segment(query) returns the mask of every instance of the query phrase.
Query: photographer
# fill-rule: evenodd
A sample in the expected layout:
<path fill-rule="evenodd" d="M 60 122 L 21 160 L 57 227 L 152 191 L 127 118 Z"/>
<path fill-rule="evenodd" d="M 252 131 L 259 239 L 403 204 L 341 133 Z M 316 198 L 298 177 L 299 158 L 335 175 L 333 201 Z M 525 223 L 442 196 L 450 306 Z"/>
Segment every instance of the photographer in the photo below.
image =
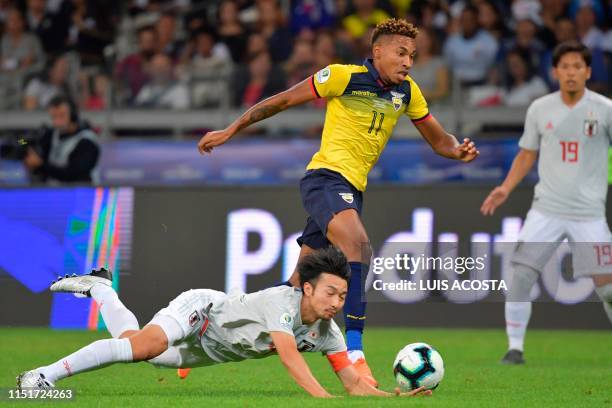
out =
<path fill-rule="evenodd" d="M 87 125 L 83 125 L 79 120 L 77 108 L 73 102 L 65 96 L 60 95 L 51 99 L 48 108 L 52 123 L 52 128 L 42 128 L 40 138 L 34 145 L 28 146 L 23 161 L 33 180 L 55 184 L 71 182 L 82 183 L 97 183 L 97 165 L 100 154 L 100 150 L 96 135 Z"/>

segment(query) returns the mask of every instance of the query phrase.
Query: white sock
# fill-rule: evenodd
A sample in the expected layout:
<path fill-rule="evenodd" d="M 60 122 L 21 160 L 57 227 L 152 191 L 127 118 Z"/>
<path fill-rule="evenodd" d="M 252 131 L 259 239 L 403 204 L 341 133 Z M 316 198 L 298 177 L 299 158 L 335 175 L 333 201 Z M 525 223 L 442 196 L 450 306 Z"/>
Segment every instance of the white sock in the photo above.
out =
<path fill-rule="evenodd" d="M 96 284 L 91 288 L 90 292 L 94 300 L 98 303 L 100 312 L 103 318 L 108 330 L 113 338 L 117 338 L 123 333 L 128 330 L 139 330 L 139 325 L 135 316 L 120 300 L 113 288 L 102 284 Z"/>
<path fill-rule="evenodd" d="M 532 306 L 530 299 L 531 290 L 538 278 L 539 274 L 535 269 L 521 264 L 514 264 L 514 268 L 505 306 L 506 331 L 508 338 L 509 349 L 514 349 L 523 351 L 525 334 L 531 314 Z"/>
<path fill-rule="evenodd" d="M 352 363 L 354 363 L 361 358 L 365 359 L 365 356 L 362 350 L 351 350 L 349 351 L 348 352 L 348 356 Z"/>
<path fill-rule="evenodd" d="M 603 303 L 604 309 L 611 323 L 612 323 L 612 284 L 608 284 L 603 286 L 595 288 L 596 292 L 602 301 Z"/>
<path fill-rule="evenodd" d="M 48 366 L 42 367 L 37 369 L 50 381 L 53 383 L 66 377 L 83 372 L 100 368 L 113 363 L 120 362 L 132 362 L 133 358 L 131 345 L 129 339 L 111 339 L 99 340 L 92 343 Z"/>
<path fill-rule="evenodd" d="M 530 302 L 506 302 L 505 305 L 506 332 L 508 337 L 509 349 L 514 349 L 523 351 L 524 347 L 524 340 L 527 327 L 530 318 L 532 306 Z"/>

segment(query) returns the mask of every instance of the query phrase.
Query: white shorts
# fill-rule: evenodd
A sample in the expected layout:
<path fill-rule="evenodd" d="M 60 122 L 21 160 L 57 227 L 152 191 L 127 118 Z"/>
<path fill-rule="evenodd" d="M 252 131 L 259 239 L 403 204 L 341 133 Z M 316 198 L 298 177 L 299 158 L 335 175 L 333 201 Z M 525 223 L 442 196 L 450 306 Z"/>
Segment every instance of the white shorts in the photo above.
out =
<path fill-rule="evenodd" d="M 148 361 L 157 366 L 186 368 L 212 365 L 217 363 L 202 350 L 200 339 L 200 334 L 208 323 L 205 314 L 210 304 L 226 296 L 223 292 L 207 289 L 197 289 L 184 292 L 170 302 L 168 306 L 160 310 L 149 323 L 160 326 L 164 331 L 168 339 L 169 348 L 159 356 Z"/>
<path fill-rule="evenodd" d="M 541 272 L 547 262 L 551 259 L 563 241 L 567 239 L 572 252 L 574 277 L 586 276 L 612 273 L 612 235 L 605 218 L 583 221 L 564 219 L 547 215 L 532 208 L 528 213 L 519 235 L 512 262 L 529 266 Z"/>

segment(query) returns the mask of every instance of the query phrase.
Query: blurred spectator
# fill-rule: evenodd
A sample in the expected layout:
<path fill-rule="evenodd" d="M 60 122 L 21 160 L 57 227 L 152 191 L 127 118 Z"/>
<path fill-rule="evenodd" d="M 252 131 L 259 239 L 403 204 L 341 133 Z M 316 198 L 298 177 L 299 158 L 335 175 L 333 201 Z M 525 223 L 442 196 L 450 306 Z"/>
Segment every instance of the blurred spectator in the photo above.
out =
<path fill-rule="evenodd" d="M 96 134 L 85 124 L 80 122 L 77 106 L 70 99 L 59 94 L 49 102 L 49 113 L 52 123 L 52 128 L 45 127 L 40 130 L 41 136 L 35 148 L 29 147 L 24 162 L 33 179 L 55 185 L 62 183 L 96 183 L 98 179 L 97 165 L 100 154 L 100 149 Z"/>
<path fill-rule="evenodd" d="M 443 8 L 440 1 L 430 1 L 426 2 L 411 2 L 411 12 L 414 13 L 417 18 L 419 28 L 427 28 L 433 30 L 440 39 L 444 37 L 449 21 L 448 15 Z"/>
<path fill-rule="evenodd" d="M 231 0 L 225 0 L 219 5 L 217 35 L 220 41 L 226 45 L 230 51 L 232 59 L 236 64 L 244 59 L 248 36 L 246 30 L 240 22 L 238 14 L 239 10 L 235 1 Z"/>
<path fill-rule="evenodd" d="M 186 86 L 180 83 L 174 78 L 172 61 L 168 55 L 161 53 L 157 53 L 152 59 L 148 70 L 149 72 L 150 81 L 143 86 L 136 98 L 135 103 L 138 107 L 157 108 L 184 109 L 188 108 L 190 99 L 188 90 Z"/>
<path fill-rule="evenodd" d="M 567 9 L 569 17 L 576 21 L 580 12 L 580 9 L 586 6 L 592 9 L 594 13 L 594 17 L 596 18 L 596 24 L 602 24 L 606 23 L 605 18 L 610 15 L 606 11 L 606 7 L 610 7 L 610 2 L 607 0 L 569 0 Z M 609 4 L 606 6 L 606 2 Z"/>
<path fill-rule="evenodd" d="M 157 32 L 157 39 L 158 43 L 157 48 L 157 52 L 160 52 L 170 56 L 173 61 L 177 60 L 183 45 L 177 38 L 177 28 L 176 15 L 172 12 L 163 12 L 155 24 L 155 28 Z"/>
<path fill-rule="evenodd" d="M 449 73 L 448 67 L 439 53 L 440 49 L 437 39 L 431 29 L 421 28 L 416 39 L 417 54 L 416 59 L 410 71 L 410 76 L 419 86 L 425 98 L 429 102 L 434 102 L 443 99 L 448 95 L 450 86 Z"/>
<path fill-rule="evenodd" d="M 227 88 L 225 81 L 231 69 L 232 65 L 228 50 L 223 43 L 215 43 L 213 32 L 201 31 L 196 34 L 194 39 L 186 46 L 181 58 L 179 69 L 181 79 L 185 81 L 191 81 L 192 101 L 195 107 L 212 106 L 218 106 L 221 100 L 227 93 Z"/>
<path fill-rule="evenodd" d="M 525 19 L 530 19 L 534 20 L 537 24 L 541 24 L 541 19 L 540 15 L 542 11 L 543 6 L 542 1 L 538 0 L 513 0 L 511 7 L 512 17 L 514 21 L 517 21 Z M 551 0 L 554 1 L 564 1 L 562 0 Z"/>
<path fill-rule="evenodd" d="M 505 25 L 500 11 L 493 2 L 485 0 L 478 3 L 478 20 L 481 27 L 499 41 L 508 35 L 508 31 Z"/>
<path fill-rule="evenodd" d="M 376 0 L 354 0 L 353 3 L 356 11 L 342 20 L 343 25 L 353 38 L 360 38 L 365 35 L 369 28 L 374 27 L 379 23 L 391 17 L 383 10 L 376 7 Z"/>
<path fill-rule="evenodd" d="M 290 26 L 292 33 L 297 34 L 305 28 L 313 30 L 330 27 L 334 24 L 336 15 L 335 5 L 333 0 L 296 0 L 291 2 Z"/>
<path fill-rule="evenodd" d="M 498 43 L 492 35 L 485 31 L 480 29 L 478 21 L 478 12 L 474 7 L 468 6 L 463 9 L 460 18 L 460 32 L 449 37 L 444 46 L 444 56 L 447 63 L 451 68 L 454 76 L 457 79 L 464 85 L 475 85 L 482 84 L 486 82 L 489 71 L 493 64 L 498 50 Z"/>
<path fill-rule="evenodd" d="M 529 54 L 531 62 L 538 66 L 541 55 L 546 49 L 545 45 L 537 38 L 538 29 L 535 23 L 530 19 L 525 19 L 517 21 L 516 25 L 516 34 L 505 42 L 504 46 L 505 54 L 509 51 L 517 48 Z"/>
<path fill-rule="evenodd" d="M 237 71 L 235 80 L 231 82 L 237 87 L 234 90 L 234 106 L 249 107 L 261 100 L 265 98 L 273 95 L 285 89 L 286 85 L 283 72 L 275 66 L 273 66 L 270 55 L 266 52 L 262 52 L 252 56 L 247 69 L 241 68 Z"/>
<path fill-rule="evenodd" d="M 588 4 L 580 7 L 576 15 L 576 29 L 578 37 L 581 42 L 592 50 L 601 48 L 604 37 L 603 33 L 596 25 L 596 20 L 595 12 L 592 6 Z"/>
<path fill-rule="evenodd" d="M 6 31 L 1 40 L 1 68 L 3 73 L 11 72 L 16 73 L 28 74 L 40 71 L 44 66 L 44 56 L 40 42 L 35 35 L 25 31 L 25 23 L 23 15 L 19 10 L 14 8 L 8 12 L 7 17 Z"/>
<path fill-rule="evenodd" d="M 100 66 L 104 64 L 104 48 L 113 41 L 114 37 L 113 23 L 115 18 L 111 0 L 103 1 L 89 2 L 86 0 L 72 0 L 71 24 L 68 33 L 68 45 L 72 47 L 78 52 L 81 63 L 85 66 Z"/>
<path fill-rule="evenodd" d="M 535 74 L 535 69 L 531 61 L 529 54 L 523 50 L 516 49 L 510 51 L 506 57 L 506 62 L 508 73 L 508 77 L 506 81 L 504 100 L 505 105 L 510 106 L 527 106 L 535 99 L 548 93 L 549 90 L 545 83 L 539 76 Z"/>
<path fill-rule="evenodd" d="M 54 60 L 49 69 L 40 76 L 30 80 L 27 85 L 24 92 L 23 108 L 27 110 L 42 109 L 47 108 L 48 104 L 52 98 L 60 94 L 67 95 L 72 95 L 74 88 L 69 85 L 70 71 L 70 62 L 67 56 L 59 56 Z"/>
<path fill-rule="evenodd" d="M 591 77 L 587 84 L 590 89 L 605 94 L 607 90 L 610 81 L 606 67 L 604 55 L 601 49 L 597 48 L 592 50 L 591 73 Z M 574 22 L 568 18 L 563 17 L 557 20 L 555 27 L 555 32 L 556 44 L 572 40 L 577 40 L 577 34 Z M 551 89 L 558 89 L 558 82 L 553 78 L 552 71 L 552 49 L 549 49 L 543 53 L 540 61 L 539 74 L 546 82 Z"/>
<path fill-rule="evenodd" d="M 146 66 L 150 63 L 151 59 L 155 54 L 158 43 L 157 38 L 157 31 L 152 27 L 144 27 L 138 31 L 138 52 L 137 52 L 126 57 L 115 66 L 115 71 L 114 75 L 119 87 L 118 92 L 118 100 L 122 102 L 131 103 L 138 94 L 143 86 L 148 80 L 148 76 L 146 70 Z"/>
<path fill-rule="evenodd" d="M 314 54 L 315 64 L 314 71 L 319 70 L 333 63 L 337 62 L 336 48 L 333 35 L 327 32 L 320 32 L 316 38 L 314 49 Z"/>
<path fill-rule="evenodd" d="M 540 33 L 540 37 L 547 47 L 552 48 L 556 45 L 555 33 L 554 35 L 556 23 L 561 17 L 568 17 L 568 6 L 569 0 L 540 0 L 541 7 L 540 18 L 534 19 L 535 24 L 543 23 L 543 25 Z"/>
<path fill-rule="evenodd" d="M 36 36 L 25 31 L 25 22 L 21 13 L 18 9 L 10 9 L 7 15 L 6 29 L 0 43 L 0 109 L 13 108 L 18 108 L 21 104 L 21 91 L 27 76 L 40 72 L 44 66 L 44 55 L 41 44 Z"/>
<path fill-rule="evenodd" d="M 284 20 L 281 9 L 279 7 L 276 0 L 259 0 L 257 3 L 258 17 L 258 30 L 264 37 L 268 44 L 269 52 L 273 62 L 280 62 L 284 61 L 289 57 L 292 48 L 291 35 L 290 31 L 284 26 Z"/>
<path fill-rule="evenodd" d="M 26 15 L 28 26 L 30 31 L 38 36 L 46 53 L 52 55 L 60 53 L 65 49 L 68 33 L 69 22 L 60 14 L 52 14 L 46 8 L 47 4 L 47 0 L 27 0 L 27 8 Z"/>
<path fill-rule="evenodd" d="M 286 73 L 288 87 L 292 86 L 300 82 L 307 77 L 311 75 L 316 71 L 316 67 L 313 50 L 313 46 L 310 42 L 302 40 L 298 42 L 294 45 L 292 54 L 284 65 L 284 69 Z"/>
<path fill-rule="evenodd" d="M 94 111 L 104 110 L 108 105 L 109 78 L 103 74 L 97 74 L 93 76 L 83 75 L 81 77 L 81 97 L 82 105 L 85 110 Z"/>
<path fill-rule="evenodd" d="M 259 54 L 263 52 L 268 52 L 268 44 L 265 38 L 262 34 L 257 33 L 253 33 L 248 37 L 246 55 L 244 59 L 248 61 L 254 56 Z"/>

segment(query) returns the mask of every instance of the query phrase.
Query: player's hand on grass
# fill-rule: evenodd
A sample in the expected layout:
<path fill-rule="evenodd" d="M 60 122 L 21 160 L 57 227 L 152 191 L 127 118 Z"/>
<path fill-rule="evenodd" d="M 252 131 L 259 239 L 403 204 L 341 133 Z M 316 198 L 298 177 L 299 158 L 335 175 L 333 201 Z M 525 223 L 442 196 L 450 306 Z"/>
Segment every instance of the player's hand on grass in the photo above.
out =
<path fill-rule="evenodd" d="M 231 138 L 232 134 L 229 130 L 220 130 L 218 131 L 212 131 L 208 132 L 202 137 L 198 143 L 198 149 L 201 154 L 208 153 L 212 152 L 213 148 L 221 145 Z"/>
<path fill-rule="evenodd" d="M 475 143 L 468 138 L 464 138 L 462 144 L 458 145 L 455 149 L 455 155 L 457 159 L 467 163 L 472 161 L 479 156 L 480 152 L 476 149 Z"/>
<path fill-rule="evenodd" d="M 431 390 L 426 390 L 425 387 L 420 387 L 414 390 L 407 392 L 401 392 L 400 388 L 398 387 L 396 388 L 395 389 L 395 395 L 398 396 L 404 397 L 419 396 L 429 396 L 433 395 Z"/>
<path fill-rule="evenodd" d="M 502 186 L 499 186 L 494 189 L 491 192 L 484 201 L 480 209 L 481 213 L 486 216 L 487 215 L 493 215 L 496 209 L 505 202 L 508 197 L 510 193 L 506 187 Z"/>

